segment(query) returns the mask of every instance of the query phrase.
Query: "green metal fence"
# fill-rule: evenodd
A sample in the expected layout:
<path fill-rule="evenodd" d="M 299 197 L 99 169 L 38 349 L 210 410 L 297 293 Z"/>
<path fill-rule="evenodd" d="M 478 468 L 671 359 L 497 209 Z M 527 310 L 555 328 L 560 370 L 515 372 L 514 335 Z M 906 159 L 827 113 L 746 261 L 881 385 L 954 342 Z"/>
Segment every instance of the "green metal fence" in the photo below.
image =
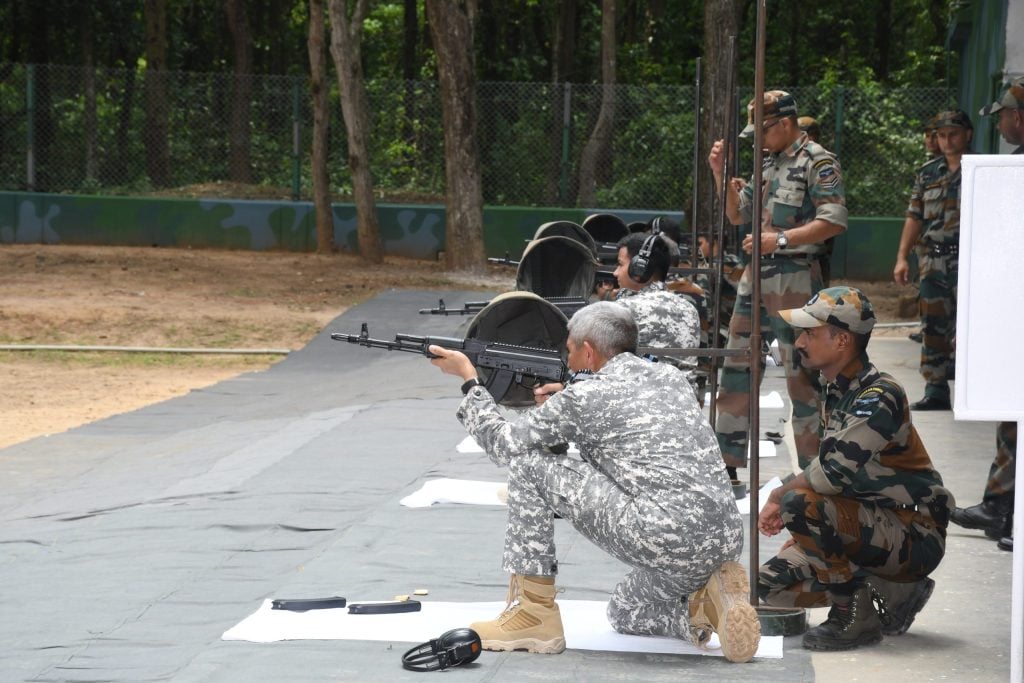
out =
<path fill-rule="evenodd" d="M 188 73 L 0 63 L 0 189 L 119 195 L 144 195 L 227 181 L 258 187 L 253 196 L 306 198 L 310 195 L 309 155 L 312 120 L 306 79 L 299 77 Z M 597 116 L 603 85 L 486 82 L 478 84 L 478 127 L 485 203 L 493 205 L 577 207 L 576 181 L 579 158 Z M 945 87 L 869 91 L 851 88 L 792 88 L 802 112 L 817 117 L 825 132 L 823 143 L 839 154 L 845 171 L 850 212 L 860 216 L 902 215 L 914 167 L 924 160 L 920 123 L 950 104 Z M 688 207 L 693 163 L 694 92 L 691 86 L 617 86 L 615 90 L 615 119 L 611 155 L 599 166 L 597 201 L 600 206 L 674 211 Z M 372 120 L 371 161 L 375 184 L 382 196 L 399 201 L 440 201 L 444 192 L 443 139 L 438 88 L 435 82 L 371 81 L 367 85 Z M 332 94 L 330 133 L 332 191 L 342 195 L 351 187 L 345 152 L 345 134 L 336 92 Z M 750 169 L 749 149 L 741 159 L 741 169 Z M 739 94 L 742 103 L 749 99 L 749 88 Z M 241 105 L 245 114 L 240 127 L 237 116 Z"/>

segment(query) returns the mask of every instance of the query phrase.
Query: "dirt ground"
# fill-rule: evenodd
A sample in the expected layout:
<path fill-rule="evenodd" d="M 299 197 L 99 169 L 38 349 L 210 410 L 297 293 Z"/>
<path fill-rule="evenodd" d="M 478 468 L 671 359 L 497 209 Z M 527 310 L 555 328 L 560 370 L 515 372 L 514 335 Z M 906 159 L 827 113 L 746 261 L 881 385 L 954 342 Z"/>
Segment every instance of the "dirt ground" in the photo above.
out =
<path fill-rule="evenodd" d="M 461 276 L 445 272 L 439 263 L 389 257 L 382 266 L 370 266 L 353 256 L 204 250 L 46 245 L 0 245 L 0 345 L 63 345 L 243 349 L 299 349 L 344 310 L 388 288 L 445 289 L 487 288 L 498 292 L 513 288 L 514 273 L 493 266 L 486 276 Z M 179 396 L 243 372 L 265 370 L 284 355 L 230 355 L 0 350 L 0 448 Z M 855 283 L 864 288 L 884 321 L 897 321 L 899 293 L 893 284 Z M 906 328 L 879 332 L 905 335 Z"/>

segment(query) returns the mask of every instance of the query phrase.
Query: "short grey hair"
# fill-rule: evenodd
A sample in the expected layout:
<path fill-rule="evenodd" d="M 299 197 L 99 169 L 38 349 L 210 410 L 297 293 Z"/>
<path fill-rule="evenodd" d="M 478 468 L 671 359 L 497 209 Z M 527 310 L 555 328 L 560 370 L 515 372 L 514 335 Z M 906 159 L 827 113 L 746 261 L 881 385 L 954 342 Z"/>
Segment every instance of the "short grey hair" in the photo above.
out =
<path fill-rule="evenodd" d="M 568 337 L 577 347 L 582 345 L 584 341 L 588 342 L 602 355 L 609 358 L 623 352 L 635 352 L 638 344 L 638 328 L 629 309 L 620 304 L 608 301 L 589 304 L 575 313 L 568 323 Z"/>

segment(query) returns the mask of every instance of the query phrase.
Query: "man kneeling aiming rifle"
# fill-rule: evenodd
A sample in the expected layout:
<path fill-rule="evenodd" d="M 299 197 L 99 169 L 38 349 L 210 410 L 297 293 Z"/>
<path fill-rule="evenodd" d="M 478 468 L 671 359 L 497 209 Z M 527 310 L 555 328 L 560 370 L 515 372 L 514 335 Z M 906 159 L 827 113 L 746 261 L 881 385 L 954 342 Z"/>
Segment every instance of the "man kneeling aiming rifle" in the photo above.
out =
<path fill-rule="evenodd" d="M 511 574 L 508 607 L 496 620 L 471 624 L 486 649 L 557 653 L 566 649 L 554 582 L 557 567 L 552 521 L 557 513 L 598 546 L 633 569 L 615 588 L 606 610 L 610 623 L 620 633 L 674 636 L 704 647 L 716 632 L 726 659 L 737 662 L 750 661 L 757 649 L 761 633 L 755 610 L 749 603 L 749 586 L 744 568 L 736 561 L 743 546 L 742 524 L 715 436 L 682 372 L 671 365 L 646 361 L 634 355 L 639 331 L 629 311 L 613 302 L 598 302 L 582 309 L 569 321 L 567 345 L 570 370 L 592 372 L 582 381 L 536 387 L 537 406 L 512 420 L 501 416 L 491 395 L 480 384 L 474 364 L 461 352 L 430 345 L 431 362 L 446 373 L 461 377 L 465 395 L 456 416 L 496 465 L 509 467 L 508 520 L 502 566 Z M 581 459 L 558 454 L 569 441 L 578 445 Z"/>

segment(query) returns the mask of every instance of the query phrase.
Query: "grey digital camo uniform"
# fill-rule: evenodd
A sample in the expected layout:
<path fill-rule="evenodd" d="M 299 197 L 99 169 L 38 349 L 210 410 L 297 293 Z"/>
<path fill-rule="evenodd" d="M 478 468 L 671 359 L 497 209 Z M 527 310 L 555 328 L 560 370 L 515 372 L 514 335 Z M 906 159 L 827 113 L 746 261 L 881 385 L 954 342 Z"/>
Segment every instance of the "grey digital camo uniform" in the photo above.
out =
<path fill-rule="evenodd" d="M 722 562 L 738 558 L 743 542 L 742 524 L 714 435 L 682 373 L 672 366 L 648 362 L 625 352 L 610 359 L 600 371 L 583 381 L 572 383 L 544 403 L 512 419 L 503 418 L 490 395 L 481 387 L 472 388 L 458 409 L 458 419 L 498 466 L 509 466 L 509 512 L 503 563 L 504 570 L 521 575 L 554 575 L 557 570 L 552 513 L 557 512 L 592 542 L 634 569 L 616 587 L 608 606 L 609 623 L 620 632 L 690 637 L 686 596 L 703 586 Z M 572 442 L 578 445 L 582 459 L 553 454 L 549 449 Z"/>
<path fill-rule="evenodd" d="M 781 500 L 781 515 L 795 542 L 763 565 L 759 571 L 758 592 L 766 603 L 777 606 L 817 607 L 829 604 L 828 586 L 875 574 L 899 582 L 915 581 L 931 573 L 939 564 L 945 552 L 946 527 L 955 501 L 934 467 L 914 425 L 903 387 L 890 376 L 879 372 L 864 353 L 848 365 L 829 386 L 822 415 L 821 455 L 803 470 L 811 488 L 790 490 Z"/>
<path fill-rule="evenodd" d="M 665 282 L 653 281 L 638 292 L 621 287 L 615 301 L 630 310 L 638 327 L 638 345 L 642 347 L 667 348 L 700 348 L 700 321 L 696 307 L 685 298 L 667 290 Z M 696 367 L 696 357 L 679 357 L 677 364 L 692 377 L 692 372 Z"/>

